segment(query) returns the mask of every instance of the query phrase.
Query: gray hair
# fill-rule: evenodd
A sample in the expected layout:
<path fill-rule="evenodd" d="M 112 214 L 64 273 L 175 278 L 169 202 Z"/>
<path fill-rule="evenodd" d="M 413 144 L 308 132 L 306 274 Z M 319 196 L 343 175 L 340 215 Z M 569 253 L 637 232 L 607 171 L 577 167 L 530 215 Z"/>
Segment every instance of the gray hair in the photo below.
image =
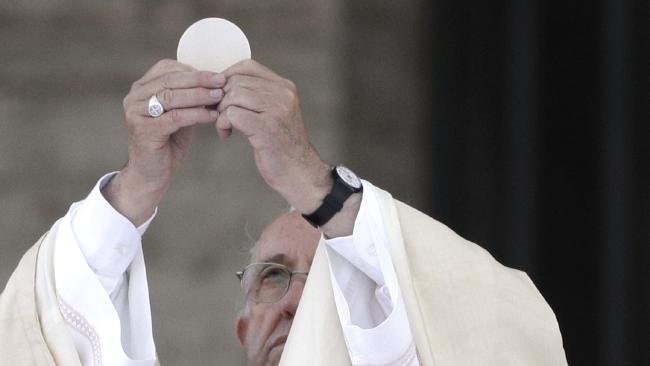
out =
<path fill-rule="evenodd" d="M 254 233 L 254 231 L 249 221 L 246 221 L 244 228 L 244 234 L 246 238 L 248 244 L 249 264 L 251 263 L 256 253 L 259 246 L 259 237 L 261 236 L 261 232 L 258 234 Z M 243 304 L 238 313 L 238 317 L 248 316 L 250 311 L 249 305 L 249 301 L 245 299 Z M 296 210 L 293 206 L 289 205 L 282 210 L 282 211 L 276 218 L 283 214 L 292 212 Z M 270 224 L 265 226 L 266 229 Z"/>

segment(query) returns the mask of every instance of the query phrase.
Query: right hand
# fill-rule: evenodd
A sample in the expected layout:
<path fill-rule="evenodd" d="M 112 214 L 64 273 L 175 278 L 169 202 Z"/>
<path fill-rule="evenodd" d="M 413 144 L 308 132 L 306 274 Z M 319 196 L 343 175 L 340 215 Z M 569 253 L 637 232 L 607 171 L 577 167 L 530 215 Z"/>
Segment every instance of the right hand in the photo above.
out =
<path fill-rule="evenodd" d="M 140 79 L 133 84 L 123 103 L 128 133 L 128 141 L 129 159 L 127 164 L 120 172 L 103 190 L 104 195 L 114 208 L 128 218 L 137 226 L 143 223 L 152 213 L 163 197 L 176 171 L 188 153 L 192 139 L 192 127 L 197 124 L 214 124 L 220 114 L 215 110 L 204 107 L 219 104 L 223 96 L 223 87 L 226 81 L 223 75 L 205 71 L 199 71 L 173 60 L 162 60 L 157 63 Z M 148 115 L 148 99 L 155 94 L 166 111 L 156 119 Z"/>

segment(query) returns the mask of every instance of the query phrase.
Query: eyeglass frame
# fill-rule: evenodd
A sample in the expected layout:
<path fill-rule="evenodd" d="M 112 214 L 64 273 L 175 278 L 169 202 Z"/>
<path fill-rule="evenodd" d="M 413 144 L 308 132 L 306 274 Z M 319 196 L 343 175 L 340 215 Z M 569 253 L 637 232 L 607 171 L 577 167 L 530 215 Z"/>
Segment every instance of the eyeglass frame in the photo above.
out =
<path fill-rule="evenodd" d="M 285 265 L 279 263 L 271 262 L 254 262 L 256 263 L 251 263 L 244 268 L 243 270 L 235 272 L 236 277 L 240 280 L 240 286 L 245 293 L 246 298 L 256 303 L 275 303 L 281 300 L 288 292 L 291 286 L 294 275 L 304 275 L 308 277 L 309 271 L 292 271 Z M 261 264 L 280 267 L 283 270 L 289 273 L 289 280 L 285 289 L 282 295 L 277 299 L 273 301 L 260 301 L 250 298 L 248 292 L 245 292 L 243 280 L 246 270 L 255 265 L 259 265 Z"/>

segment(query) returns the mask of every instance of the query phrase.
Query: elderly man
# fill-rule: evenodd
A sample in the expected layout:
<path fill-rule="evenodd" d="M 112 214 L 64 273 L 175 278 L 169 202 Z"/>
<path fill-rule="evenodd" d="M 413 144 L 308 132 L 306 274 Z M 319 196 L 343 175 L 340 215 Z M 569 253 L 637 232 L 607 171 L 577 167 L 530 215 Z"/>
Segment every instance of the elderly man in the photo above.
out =
<path fill-rule="evenodd" d="M 565 365 L 566 361 L 556 320 L 549 307 L 524 273 L 501 266 L 485 251 L 461 238 L 443 225 L 392 198 L 389 194 L 358 178 L 346 168 L 339 166 L 331 170 L 331 177 L 313 185 L 317 204 L 306 205 L 296 196 L 313 197 L 307 192 L 293 196 L 270 178 L 265 178 L 296 210 L 282 216 L 265 230 L 254 250 L 251 264 L 238 273 L 248 302 L 238 317 L 236 333 L 251 365 L 421 365 L 520 365 Z M 234 126 L 252 139 L 256 136 L 253 123 L 239 128 L 236 123 L 224 127 Z M 315 157 L 308 165 L 321 169 L 322 161 Z M 302 131 L 301 122 L 286 131 Z M 313 150 L 308 143 L 303 143 L 309 158 Z M 325 170 L 322 174 L 305 174 L 312 177 L 325 176 Z M 290 115 L 300 114 L 295 105 Z M 262 155 L 256 155 L 259 169 Z M 226 98 L 220 106 L 227 109 Z"/>
<path fill-rule="evenodd" d="M 279 218 L 261 237 L 251 265 L 240 273 L 249 304 L 237 321 L 237 334 L 251 365 L 434 365 L 482 364 L 487 365 L 566 365 L 555 316 L 525 274 L 499 265 L 485 252 L 419 212 L 392 199 L 389 194 L 356 177 L 349 169 L 324 163 L 307 138 L 294 84 L 252 60 L 243 61 L 220 74 L 198 71 L 174 61 L 164 60 L 152 67 L 133 87 L 123 102 L 129 136 L 129 161 L 121 171 L 103 176 L 85 200 L 73 206 L 23 258 L 0 298 L 0 355 L 4 364 L 21 365 L 150 365 L 158 363 L 151 328 L 148 292 L 140 240 L 190 147 L 192 128 L 198 124 L 214 124 L 221 138 L 228 138 L 234 129 L 245 135 L 252 147 L 257 168 L 267 184 L 280 194 L 296 211 Z"/>
<path fill-rule="evenodd" d="M 282 215 L 266 228 L 253 250 L 250 264 L 237 273 L 247 300 L 237 319 L 236 332 L 251 366 L 264 365 L 433 365 L 432 355 L 436 365 L 478 364 L 485 365 L 566 365 L 557 326 L 529 280 L 516 271 L 500 266 L 485 252 L 458 237 L 442 225 L 429 230 L 431 238 L 440 239 L 440 243 L 432 243 L 430 248 L 442 258 L 431 259 L 426 250 L 411 243 L 406 249 L 417 249 L 426 267 L 443 266 L 437 270 L 444 278 L 426 281 L 417 288 L 425 295 L 411 294 L 405 288 L 407 306 L 402 302 L 399 284 L 418 284 L 414 278 L 399 282 L 405 271 L 404 254 L 393 248 L 397 258 L 391 259 L 388 240 L 401 241 L 382 222 L 373 222 L 371 209 L 376 211 L 382 192 L 364 181 L 364 196 L 352 236 L 327 240 L 296 211 Z M 411 276 L 422 276 L 422 266 L 411 262 Z M 426 297 L 433 288 L 441 300 L 428 301 Z M 412 239 L 413 232 L 404 229 L 404 238 Z M 310 287 L 303 296 L 308 273 Z M 389 287 L 397 283 L 398 290 L 393 292 Z M 431 323 L 438 325 L 435 329 L 427 329 Z M 400 217 L 414 214 L 399 212 Z M 418 225 L 432 225 L 420 221 Z M 391 270 L 394 263 L 397 273 Z"/>
<path fill-rule="evenodd" d="M 239 314 L 236 325 L 237 336 L 247 356 L 250 365 L 274 365 L 278 364 L 300 300 L 307 275 L 311 266 L 321 233 L 303 220 L 299 213 L 294 211 L 278 217 L 263 233 L 254 247 L 250 264 L 242 271 L 237 273 L 247 298 L 246 305 Z"/>

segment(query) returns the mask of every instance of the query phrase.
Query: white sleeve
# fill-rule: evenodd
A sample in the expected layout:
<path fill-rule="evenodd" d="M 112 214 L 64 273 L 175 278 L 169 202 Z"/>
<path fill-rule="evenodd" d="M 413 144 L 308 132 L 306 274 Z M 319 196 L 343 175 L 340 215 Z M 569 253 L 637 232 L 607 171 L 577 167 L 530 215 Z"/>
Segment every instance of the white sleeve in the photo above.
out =
<path fill-rule="evenodd" d="M 156 358 L 152 330 L 148 288 L 141 242 L 141 237 L 156 213 L 144 224 L 138 228 L 113 208 L 102 195 L 101 189 L 117 173 L 110 173 L 101 178 L 85 200 L 74 204 L 62 220 L 55 243 L 54 254 L 54 268 L 59 306 L 72 336 L 83 365 L 102 364 L 129 366 L 154 364 Z"/>
<path fill-rule="evenodd" d="M 113 298 L 119 292 L 125 279 L 127 269 L 135 257 L 137 250 L 141 245 L 141 237 L 144 233 L 155 216 L 155 212 L 143 225 L 137 228 L 125 217 L 115 210 L 104 197 L 100 190 L 118 173 L 114 172 L 105 175 L 100 179 L 85 200 L 74 205 L 70 212 L 73 231 L 84 257 L 109 295 Z"/>
<path fill-rule="evenodd" d="M 419 365 L 415 352 L 413 339 L 396 275 L 393 267 L 384 227 L 372 184 L 363 180 L 364 193 L 352 235 L 348 236 L 325 240 L 335 301 L 341 324 L 353 365 L 377 365 L 381 364 Z"/>

